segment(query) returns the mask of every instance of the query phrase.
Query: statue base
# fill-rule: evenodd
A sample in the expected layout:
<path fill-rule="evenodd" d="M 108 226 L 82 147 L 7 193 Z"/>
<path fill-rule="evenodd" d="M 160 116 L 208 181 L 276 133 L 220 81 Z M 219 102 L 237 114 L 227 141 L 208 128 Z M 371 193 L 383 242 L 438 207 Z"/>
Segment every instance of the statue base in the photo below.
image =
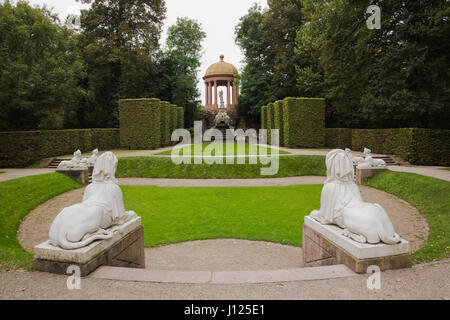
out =
<path fill-rule="evenodd" d="M 408 241 L 402 239 L 401 243 L 394 245 L 388 245 L 383 243 L 377 244 L 365 244 L 359 243 L 343 235 L 344 230 L 335 225 L 323 225 L 307 215 L 303 227 L 303 263 L 305 267 L 313 267 L 344 264 L 356 273 L 366 273 L 369 266 L 378 266 L 381 271 L 393 269 L 409 268 L 412 267 L 411 247 Z"/>
<path fill-rule="evenodd" d="M 363 169 L 362 169 L 356 168 L 356 183 L 359 185 L 361 185 L 368 180 L 378 174 L 387 170 L 386 168 Z"/>
<path fill-rule="evenodd" d="M 60 173 L 65 175 L 79 183 L 84 185 L 88 185 L 90 183 L 89 181 L 89 177 L 92 172 L 92 169 L 86 168 L 87 169 L 82 169 L 62 170 L 56 170 L 57 173 Z"/>
<path fill-rule="evenodd" d="M 79 267 L 81 272 L 81 276 L 84 277 L 103 265 L 108 266 L 138 268 L 145 268 L 144 237 L 143 228 L 141 224 L 141 218 L 138 217 L 120 226 L 113 227 L 114 234 L 111 239 L 95 241 L 88 246 L 83 248 L 72 250 L 66 250 L 53 246 L 47 241 L 35 247 L 35 257 L 32 264 L 33 270 L 66 275 L 69 267 L 74 265 Z"/>

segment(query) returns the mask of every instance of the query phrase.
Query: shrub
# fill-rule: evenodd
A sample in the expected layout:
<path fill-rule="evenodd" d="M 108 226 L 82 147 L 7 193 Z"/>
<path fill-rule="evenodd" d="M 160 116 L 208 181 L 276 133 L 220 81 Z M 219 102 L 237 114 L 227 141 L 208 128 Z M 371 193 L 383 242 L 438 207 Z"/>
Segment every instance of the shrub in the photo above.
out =
<path fill-rule="evenodd" d="M 271 139 L 272 135 L 271 134 L 271 130 L 274 129 L 274 103 L 269 103 L 267 109 L 267 121 L 266 119 L 267 125 L 268 134 L 267 139 L 267 144 L 272 144 L 272 140 Z"/>
<path fill-rule="evenodd" d="M 262 106 L 261 109 L 261 129 L 267 129 L 267 110 L 268 106 Z"/>
<path fill-rule="evenodd" d="M 182 107 L 178 107 L 177 110 L 178 114 L 177 115 L 177 128 L 181 129 L 184 128 L 184 108 Z"/>
<path fill-rule="evenodd" d="M 92 138 L 91 145 L 93 149 L 97 148 L 100 150 L 110 150 L 120 148 L 120 128 L 111 128 L 99 129 L 95 128 L 97 129 L 92 129 Z M 86 151 L 91 151 L 89 150 L 83 150 Z"/>
<path fill-rule="evenodd" d="M 284 146 L 284 140 L 283 133 L 284 129 L 283 114 L 283 101 L 276 101 L 274 104 L 274 129 L 278 129 L 279 131 L 280 146 Z"/>
<path fill-rule="evenodd" d="M 161 133 L 160 135 L 161 126 L 160 122 L 161 116 L 160 99 L 123 99 L 119 101 L 120 121 L 120 143 L 122 147 L 133 149 L 153 149 L 158 148 L 161 144 Z"/>
<path fill-rule="evenodd" d="M 165 101 L 160 102 L 161 114 L 160 122 L 161 128 L 160 127 L 161 138 L 161 146 L 168 146 L 170 143 L 170 118 L 168 114 L 169 114 L 170 108 L 170 103 Z"/>
<path fill-rule="evenodd" d="M 303 147 L 316 148 L 324 146 L 325 130 L 325 99 L 313 98 L 285 98 L 283 102 L 284 142 L 285 146 L 290 147 Z"/>
<path fill-rule="evenodd" d="M 61 155 L 69 155 L 78 149 L 84 152 L 93 150 L 92 141 L 92 130 L 88 129 L 80 130 L 74 129 L 76 130 L 55 130 L 41 131 L 40 136 L 40 158 L 46 158 Z"/>
<path fill-rule="evenodd" d="M 177 122 L 178 124 L 177 116 L 178 118 L 177 106 L 173 104 L 171 104 L 170 107 L 170 136 L 177 128 Z M 170 143 L 173 144 L 173 142 Z"/>
<path fill-rule="evenodd" d="M 36 161 L 40 158 L 39 148 L 40 132 L 38 131 L 29 131 L 27 132 L 4 132 L 0 133 L 0 167 L 24 167 L 29 165 Z"/>
<path fill-rule="evenodd" d="M 348 148 L 352 149 L 352 129 L 346 128 L 326 128 L 325 131 L 325 145 L 326 147 L 343 149 Z"/>

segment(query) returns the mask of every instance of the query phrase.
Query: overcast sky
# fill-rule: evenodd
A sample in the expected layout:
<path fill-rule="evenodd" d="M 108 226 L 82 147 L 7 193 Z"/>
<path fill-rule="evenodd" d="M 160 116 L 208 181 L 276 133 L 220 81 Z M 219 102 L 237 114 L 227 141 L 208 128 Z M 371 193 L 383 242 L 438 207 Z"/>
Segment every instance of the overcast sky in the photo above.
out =
<path fill-rule="evenodd" d="M 225 54 L 225 61 L 233 64 L 237 67 L 239 71 L 242 71 L 242 65 L 241 61 L 243 57 L 239 47 L 235 44 L 234 37 L 234 30 L 239 21 L 239 18 L 246 14 L 249 8 L 255 3 L 266 6 L 266 0 L 166 0 L 167 11 L 161 44 L 165 43 L 167 29 L 176 22 L 177 17 L 187 17 L 196 20 L 202 24 L 202 28 L 206 32 L 207 36 L 203 44 L 204 52 L 201 69 L 199 75 L 199 80 L 203 76 L 208 66 L 213 63 L 219 61 L 220 54 Z M 71 13 L 79 12 L 79 8 L 87 7 L 74 0 L 28 0 L 32 4 L 36 4 L 41 6 L 45 4 L 60 16 L 61 20 L 64 21 L 67 15 Z M 202 93 L 202 100 L 204 104 L 204 85 L 201 79 L 198 86 Z"/>

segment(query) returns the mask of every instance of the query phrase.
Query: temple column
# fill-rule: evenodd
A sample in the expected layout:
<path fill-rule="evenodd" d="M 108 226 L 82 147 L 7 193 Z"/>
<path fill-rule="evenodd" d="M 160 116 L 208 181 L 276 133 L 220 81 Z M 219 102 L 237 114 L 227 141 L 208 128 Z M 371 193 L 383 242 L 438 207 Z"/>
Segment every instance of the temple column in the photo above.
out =
<path fill-rule="evenodd" d="M 208 104 L 211 105 L 212 105 L 212 82 L 207 83 L 209 84 L 209 94 L 208 96 L 209 100 Z"/>
<path fill-rule="evenodd" d="M 208 93 L 209 93 L 208 82 L 205 82 L 205 108 L 208 104 L 208 98 L 209 100 Z"/>
<path fill-rule="evenodd" d="M 215 107 L 219 108 L 218 107 L 218 92 L 217 81 L 214 82 L 215 92 L 215 96 L 214 94 L 215 98 L 214 103 Z"/>
<path fill-rule="evenodd" d="M 230 97 L 230 93 L 231 81 L 228 81 L 227 84 L 227 109 L 231 104 Z"/>

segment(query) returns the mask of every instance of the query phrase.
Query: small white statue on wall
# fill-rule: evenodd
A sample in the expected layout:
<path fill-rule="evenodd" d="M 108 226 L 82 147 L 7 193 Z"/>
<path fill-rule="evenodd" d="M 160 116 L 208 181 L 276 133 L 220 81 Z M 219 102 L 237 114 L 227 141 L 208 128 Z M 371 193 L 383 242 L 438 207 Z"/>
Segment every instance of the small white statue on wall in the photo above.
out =
<path fill-rule="evenodd" d="M 84 159 L 80 158 L 82 154 L 80 150 L 78 150 L 73 153 L 74 157 L 69 161 L 63 161 L 58 165 L 57 170 L 63 170 L 82 169 L 87 169 L 87 161 L 83 161 Z"/>
<path fill-rule="evenodd" d="M 97 159 L 93 172 L 93 182 L 86 188 L 82 202 L 63 209 L 54 220 L 49 231 L 50 244 L 69 250 L 81 248 L 91 244 L 94 240 L 108 239 L 113 236 L 113 231 L 107 229 L 114 226 L 121 225 L 129 221 L 137 216 L 135 212 L 131 211 L 125 211 L 122 192 L 117 183 L 115 176 L 118 160 L 116 156 L 111 152 L 106 152 Z"/>
<path fill-rule="evenodd" d="M 92 153 L 91 157 L 87 159 L 87 163 L 89 167 L 94 167 L 96 162 L 98 158 L 98 156 L 97 156 L 99 152 L 99 150 L 98 149 L 94 149 L 92 152 Z"/>
<path fill-rule="evenodd" d="M 315 210 L 309 215 L 322 224 L 334 224 L 345 230 L 343 234 L 358 242 L 375 244 L 381 242 L 388 244 L 398 244 L 401 240 L 400 236 L 396 233 L 388 215 L 384 209 L 378 204 L 367 203 L 363 201 L 358 188 L 354 181 L 354 177 L 353 162 L 348 153 L 343 150 L 336 149 L 331 151 L 326 157 L 327 177 L 321 196 L 321 205 L 320 210 Z"/>
<path fill-rule="evenodd" d="M 354 165 L 359 165 L 359 164 L 364 162 L 364 158 L 362 157 L 358 157 L 353 155 L 351 150 L 348 148 L 346 148 L 345 151 L 348 155 L 352 161 Z"/>
<path fill-rule="evenodd" d="M 371 150 L 365 147 L 364 152 L 365 158 L 363 162 L 359 163 L 357 167 L 359 169 L 384 169 L 386 168 L 386 164 L 384 160 L 380 159 L 374 159 L 371 154 Z"/>

